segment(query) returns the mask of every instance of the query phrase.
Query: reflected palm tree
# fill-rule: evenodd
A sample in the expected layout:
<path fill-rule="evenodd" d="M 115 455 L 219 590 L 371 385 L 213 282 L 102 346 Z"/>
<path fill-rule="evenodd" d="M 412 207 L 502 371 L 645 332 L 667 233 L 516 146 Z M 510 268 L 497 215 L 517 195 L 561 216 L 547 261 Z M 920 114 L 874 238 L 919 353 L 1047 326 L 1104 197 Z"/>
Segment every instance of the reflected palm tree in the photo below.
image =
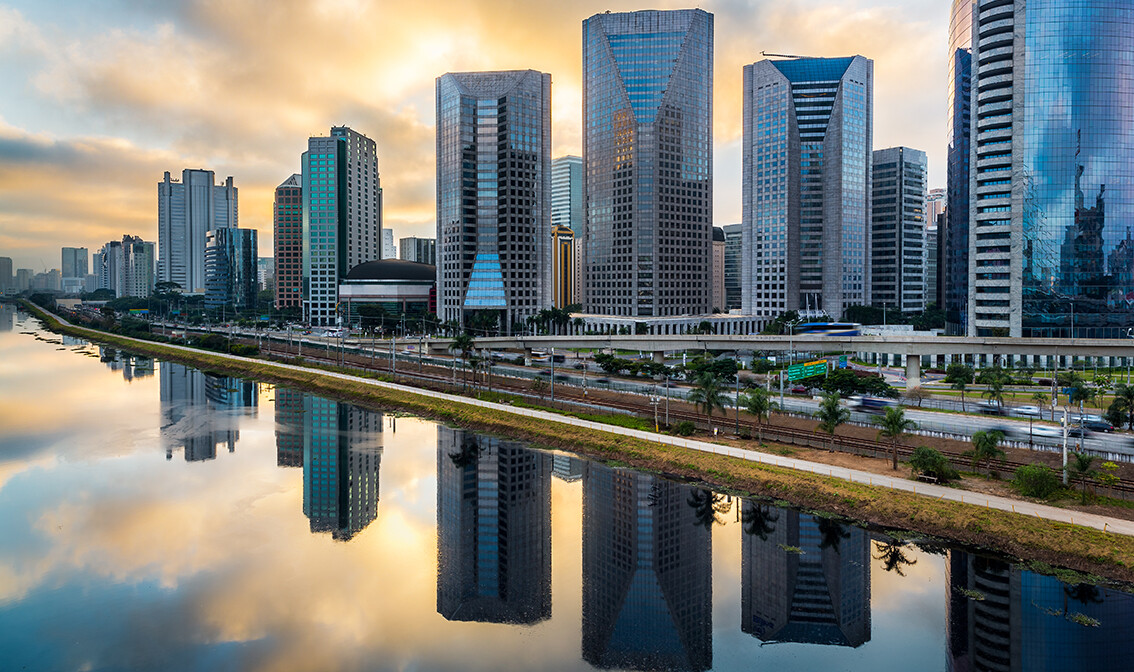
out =
<path fill-rule="evenodd" d="M 891 540 L 891 541 L 880 543 L 877 549 L 877 553 L 873 555 L 874 559 L 881 561 L 883 569 L 888 572 L 892 571 L 896 572 L 899 576 L 905 576 L 902 567 L 911 566 L 917 564 L 917 559 L 908 557 L 906 553 L 907 542 L 898 540 Z"/>
<path fill-rule="evenodd" d="M 704 526 L 708 531 L 715 524 L 723 525 L 724 521 L 717 514 L 728 512 L 731 508 L 731 502 L 726 500 L 724 496 L 702 488 L 696 488 L 691 493 L 686 503 L 695 511 L 695 518 L 694 525 Z"/>
<path fill-rule="evenodd" d="M 466 437 L 462 442 L 459 452 L 449 453 L 448 456 L 455 466 L 462 469 L 477 464 L 482 449 L 475 437 Z"/>
<path fill-rule="evenodd" d="M 1076 601 L 1084 605 L 1095 604 L 1102 604 L 1104 601 L 1101 596 L 1101 592 L 1098 586 L 1085 583 L 1080 583 L 1073 586 L 1069 585 L 1065 585 L 1063 589 L 1065 600 L 1065 605 L 1064 612 L 1068 611 L 1066 603 L 1068 599 Z"/>
<path fill-rule="evenodd" d="M 769 535 L 775 532 L 776 528 L 773 524 L 778 521 L 779 515 L 772 507 L 762 504 L 758 504 L 751 502 L 745 502 L 742 513 L 743 517 L 743 529 L 746 534 L 757 536 L 763 541 L 767 541 Z"/>
<path fill-rule="evenodd" d="M 850 538 L 851 534 L 846 530 L 846 526 L 834 519 L 822 517 L 816 517 L 817 525 L 821 536 L 820 549 L 832 548 L 836 554 L 840 553 L 840 546 L 841 540 Z"/>

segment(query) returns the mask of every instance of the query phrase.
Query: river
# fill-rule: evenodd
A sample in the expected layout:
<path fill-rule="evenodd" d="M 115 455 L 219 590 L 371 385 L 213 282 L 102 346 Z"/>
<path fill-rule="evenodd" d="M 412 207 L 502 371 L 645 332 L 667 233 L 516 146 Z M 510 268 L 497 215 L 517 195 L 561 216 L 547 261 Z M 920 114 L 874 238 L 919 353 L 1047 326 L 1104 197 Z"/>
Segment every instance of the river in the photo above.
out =
<path fill-rule="evenodd" d="M 289 389 L 205 373 L 44 332 L 32 317 L 0 303 L 0 667 L 7 670 L 565 670 L 1127 670 L 1134 659 L 1134 596 L 1117 588 L 1065 583 L 998 558 L 911 537 L 891 538 L 846 521 L 721 494 L 416 418 L 374 412 Z"/>

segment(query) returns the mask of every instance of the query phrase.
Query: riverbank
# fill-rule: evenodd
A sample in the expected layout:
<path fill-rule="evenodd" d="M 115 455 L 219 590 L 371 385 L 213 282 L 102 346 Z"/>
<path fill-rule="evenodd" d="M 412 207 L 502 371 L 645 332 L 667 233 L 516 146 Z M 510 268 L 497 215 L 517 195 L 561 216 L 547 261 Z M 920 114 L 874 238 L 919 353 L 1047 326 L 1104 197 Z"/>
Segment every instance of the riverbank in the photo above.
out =
<path fill-rule="evenodd" d="M 362 377 L 226 355 L 133 339 L 65 324 L 35 307 L 28 307 L 52 330 L 224 374 L 261 379 L 378 410 L 400 410 L 479 431 L 488 432 L 613 463 L 648 470 L 734 492 L 782 500 L 797 506 L 840 515 L 889 528 L 906 529 L 993 549 L 1018 557 L 1127 581 L 1134 581 L 1134 537 L 953 501 L 755 461 L 755 457 L 726 456 L 673 444 L 674 438 L 638 432 L 622 433 L 613 428 L 532 411 L 386 384 Z"/>

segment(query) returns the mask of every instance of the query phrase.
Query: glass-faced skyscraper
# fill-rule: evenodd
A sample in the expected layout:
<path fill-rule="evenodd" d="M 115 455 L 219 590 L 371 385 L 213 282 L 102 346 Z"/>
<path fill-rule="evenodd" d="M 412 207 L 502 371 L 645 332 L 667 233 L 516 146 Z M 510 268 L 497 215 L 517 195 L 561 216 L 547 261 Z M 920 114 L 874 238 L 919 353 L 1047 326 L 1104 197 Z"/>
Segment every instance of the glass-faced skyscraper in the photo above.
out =
<path fill-rule="evenodd" d="M 647 11 L 596 14 L 583 22 L 585 232 L 584 237 L 584 310 L 590 313 L 642 317 L 708 313 L 711 308 L 713 16 L 701 10 Z"/>
<path fill-rule="evenodd" d="M 927 304 L 927 221 L 925 213 L 927 158 L 923 151 L 906 147 L 895 147 L 873 151 L 871 248 L 872 306 L 883 306 L 903 312 L 923 312 Z"/>
<path fill-rule="evenodd" d="M 437 216 L 437 302 L 439 319 L 487 329 L 499 328 L 511 333 L 530 316 L 551 305 L 551 75 L 531 70 L 518 71 L 447 73 L 436 80 Z"/>
<path fill-rule="evenodd" d="M 238 191 L 230 175 L 222 185 L 214 184 L 214 171 L 191 169 L 185 169 L 180 182 L 171 178 L 170 172 L 166 171 L 162 182 L 158 182 L 158 243 L 157 282 L 172 282 L 177 284 L 185 294 L 204 294 L 206 286 L 205 258 L 206 232 L 214 230 L 238 226 Z"/>
<path fill-rule="evenodd" d="M 968 315 L 969 203 L 971 112 L 972 17 L 974 0 L 954 0 L 951 14 L 948 62 L 949 71 L 948 88 L 947 208 L 945 226 L 939 233 L 942 248 L 940 273 L 943 277 L 941 304 L 945 311 L 947 334 L 958 335 L 964 333 Z"/>
<path fill-rule="evenodd" d="M 841 58 L 805 58 L 761 61 L 744 67 L 743 202 L 742 310 L 746 314 L 775 318 L 788 309 L 815 316 L 823 313 L 838 321 L 847 306 L 870 303 L 871 255 L 869 232 L 871 217 L 870 182 L 872 152 L 873 62 L 861 56 Z"/>
<path fill-rule="evenodd" d="M 1134 57 L 1134 3 L 1103 0 L 1037 0 L 1006 2 L 979 0 L 973 7 L 972 114 L 970 167 L 968 334 L 977 336 L 1118 338 L 1134 323 L 1134 142 L 1130 141 L 1134 120 Z"/>

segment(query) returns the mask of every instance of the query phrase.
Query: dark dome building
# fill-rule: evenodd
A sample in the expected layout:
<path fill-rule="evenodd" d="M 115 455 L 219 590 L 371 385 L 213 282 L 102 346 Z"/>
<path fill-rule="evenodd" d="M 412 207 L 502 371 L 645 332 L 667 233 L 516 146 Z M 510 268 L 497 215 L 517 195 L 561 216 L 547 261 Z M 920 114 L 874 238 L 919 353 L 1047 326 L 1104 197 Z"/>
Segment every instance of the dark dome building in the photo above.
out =
<path fill-rule="evenodd" d="M 434 265 L 395 259 L 384 259 L 365 262 L 352 268 L 341 281 L 339 289 L 340 313 L 347 317 L 348 324 L 365 326 L 374 321 L 384 322 L 384 318 L 399 318 L 404 315 L 407 319 L 420 318 L 423 314 L 436 312 L 436 269 Z"/>

